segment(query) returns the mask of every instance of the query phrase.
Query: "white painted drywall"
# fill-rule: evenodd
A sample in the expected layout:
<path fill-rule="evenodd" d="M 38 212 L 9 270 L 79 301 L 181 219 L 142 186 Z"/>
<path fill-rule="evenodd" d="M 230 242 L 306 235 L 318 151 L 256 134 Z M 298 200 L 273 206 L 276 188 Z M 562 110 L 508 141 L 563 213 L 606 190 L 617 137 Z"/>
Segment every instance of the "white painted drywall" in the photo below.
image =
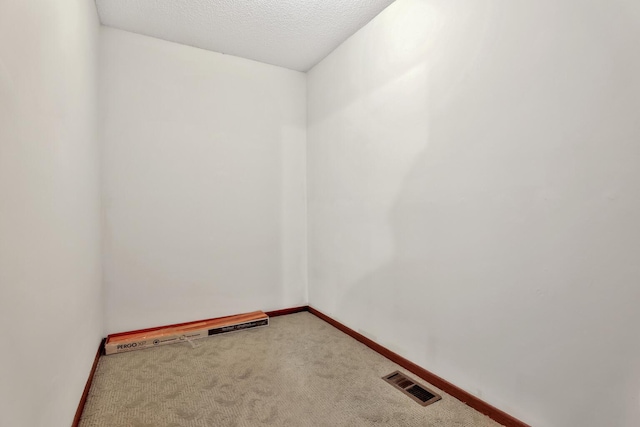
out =
<path fill-rule="evenodd" d="M 636 325 L 640 324 L 640 62 L 640 3 L 628 1 L 594 1 L 398 0 L 308 73 L 309 304 L 509 413 L 535 426 L 640 426 L 640 345 Z"/>
<path fill-rule="evenodd" d="M 122 31 L 102 27 L 100 87 L 103 147 L 104 257 L 107 324 L 108 333 L 252 311 L 277 309 L 305 304 L 306 274 L 305 171 L 306 145 L 306 74 Z"/>
<path fill-rule="evenodd" d="M 71 424 L 103 332 L 101 293 L 100 245 L 100 198 L 97 123 L 97 90 L 96 75 L 99 23 L 93 2 L 84 0 L 56 2 L 36 0 L 0 1 L 0 326 L 2 343 L 0 347 L 0 425 L 27 427 L 66 427 Z"/>

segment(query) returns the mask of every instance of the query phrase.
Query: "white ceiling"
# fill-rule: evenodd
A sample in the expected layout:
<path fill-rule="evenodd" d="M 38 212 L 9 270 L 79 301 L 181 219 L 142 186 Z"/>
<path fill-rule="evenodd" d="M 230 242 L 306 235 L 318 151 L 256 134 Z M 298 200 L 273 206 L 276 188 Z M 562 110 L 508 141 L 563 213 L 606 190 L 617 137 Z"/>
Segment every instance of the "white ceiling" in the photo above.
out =
<path fill-rule="evenodd" d="M 280 66 L 300 71 L 307 71 L 390 4 L 394 0 L 95 0 L 102 24 L 145 35 Z"/>

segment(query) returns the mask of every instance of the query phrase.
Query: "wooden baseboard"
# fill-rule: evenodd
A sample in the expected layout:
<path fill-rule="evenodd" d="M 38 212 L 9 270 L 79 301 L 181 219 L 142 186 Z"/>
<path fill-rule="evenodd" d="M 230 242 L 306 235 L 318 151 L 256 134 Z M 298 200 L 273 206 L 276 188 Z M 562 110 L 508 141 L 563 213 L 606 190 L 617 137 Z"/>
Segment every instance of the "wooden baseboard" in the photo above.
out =
<path fill-rule="evenodd" d="M 79 404 L 77 409 L 72 423 L 72 427 L 78 427 L 87 399 L 91 386 L 100 357 L 104 351 L 104 346 L 107 338 L 103 338 L 96 353 L 93 364 L 83 391 Z"/>
<path fill-rule="evenodd" d="M 270 317 L 275 317 L 285 315 L 302 312 L 305 312 L 309 310 L 309 306 L 301 306 L 297 307 L 289 308 L 278 310 L 265 312 L 266 315 Z"/>
<path fill-rule="evenodd" d="M 218 320 L 228 317 L 234 317 L 235 315 L 228 316 L 192 321 L 148 328 L 115 333 L 113 334 L 109 334 L 107 338 L 114 337 L 122 337 L 157 331 L 168 328 L 176 328 L 186 326 L 198 322 L 206 322 Z M 308 311 L 308 306 L 304 306 L 294 307 L 271 311 L 263 312 L 270 317 L 275 317 L 299 312 Z"/>
<path fill-rule="evenodd" d="M 530 426 L 462 389 L 445 380 L 375 342 L 310 306 L 309 305 L 308 311 L 328 323 L 405 369 L 478 411 L 489 417 L 501 425 L 509 427 L 530 427 Z"/>

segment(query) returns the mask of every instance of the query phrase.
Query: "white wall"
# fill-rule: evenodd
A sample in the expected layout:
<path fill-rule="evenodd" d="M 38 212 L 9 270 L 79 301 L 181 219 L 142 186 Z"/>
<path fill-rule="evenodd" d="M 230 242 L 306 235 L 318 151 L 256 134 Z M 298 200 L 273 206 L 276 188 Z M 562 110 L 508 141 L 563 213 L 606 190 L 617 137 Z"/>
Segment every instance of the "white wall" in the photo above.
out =
<path fill-rule="evenodd" d="M 2 341 L 0 353 L 0 426 L 67 426 L 71 424 L 103 332 L 101 293 L 99 163 L 98 157 L 96 75 L 99 24 L 93 1 L 73 0 L 59 2 L 32 0 L 0 0 L 0 326 Z"/>
<path fill-rule="evenodd" d="M 309 303 L 395 351 L 513 415 L 536 426 L 640 426 L 640 345 L 636 325 L 640 324 L 640 226 L 640 78 L 640 9 L 638 1 L 601 1 L 399 0 L 310 71 L 308 77 Z"/>
<path fill-rule="evenodd" d="M 104 249 L 107 325 L 108 333 L 258 310 L 272 310 L 306 303 L 306 225 L 305 214 L 306 74 L 104 27 L 101 50 L 101 106 L 103 145 Z"/>

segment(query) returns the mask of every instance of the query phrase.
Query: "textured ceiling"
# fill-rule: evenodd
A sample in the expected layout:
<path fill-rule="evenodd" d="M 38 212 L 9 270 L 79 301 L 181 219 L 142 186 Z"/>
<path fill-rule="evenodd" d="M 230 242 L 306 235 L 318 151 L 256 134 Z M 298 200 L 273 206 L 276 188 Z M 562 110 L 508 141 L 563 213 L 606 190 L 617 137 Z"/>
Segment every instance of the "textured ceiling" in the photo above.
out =
<path fill-rule="evenodd" d="M 302 71 L 307 71 L 390 4 L 394 0 L 95 0 L 102 24 L 149 36 Z"/>

